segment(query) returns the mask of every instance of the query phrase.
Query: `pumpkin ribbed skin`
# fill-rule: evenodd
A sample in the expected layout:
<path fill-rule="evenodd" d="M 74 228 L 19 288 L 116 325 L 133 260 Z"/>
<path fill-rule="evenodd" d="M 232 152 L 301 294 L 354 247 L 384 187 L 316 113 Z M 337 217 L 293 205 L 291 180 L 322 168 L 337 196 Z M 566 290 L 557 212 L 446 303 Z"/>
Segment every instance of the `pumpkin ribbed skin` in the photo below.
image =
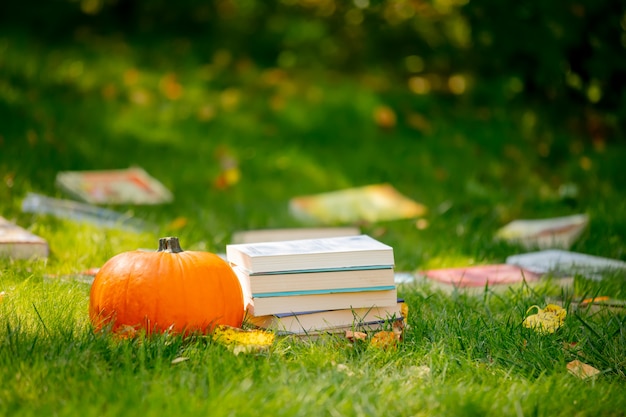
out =
<path fill-rule="evenodd" d="M 241 328 L 244 312 L 242 289 L 238 279 L 228 263 L 215 254 L 195 251 L 173 251 L 161 249 L 157 252 L 135 251 L 122 253 L 113 257 L 101 267 L 94 280 L 90 293 L 89 316 L 97 331 L 108 324 L 114 332 L 122 332 L 130 329 L 145 329 L 147 333 L 169 331 L 176 333 L 209 332 L 219 323 Z M 180 249 L 177 238 L 174 245 Z"/>

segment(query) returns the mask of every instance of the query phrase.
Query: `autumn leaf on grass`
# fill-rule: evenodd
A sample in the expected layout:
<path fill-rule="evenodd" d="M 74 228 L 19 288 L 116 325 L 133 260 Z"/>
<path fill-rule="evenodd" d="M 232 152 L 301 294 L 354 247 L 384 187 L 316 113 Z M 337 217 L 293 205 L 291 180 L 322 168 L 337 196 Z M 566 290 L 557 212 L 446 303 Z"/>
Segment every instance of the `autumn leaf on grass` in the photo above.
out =
<path fill-rule="evenodd" d="M 400 337 L 398 333 L 393 331 L 379 331 L 373 335 L 370 341 L 370 344 L 375 347 L 383 349 L 393 349 L 397 348 L 397 344 L 399 343 Z"/>
<path fill-rule="evenodd" d="M 408 304 L 407 304 L 404 302 L 403 301 L 400 305 L 401 309 L 401 314 L 405 321 L 406 320 L 408 319 L 409 309 Z"/>
<path fill-rule="evenodd" d="M 183 229 L 188 223 L 188 219 L 185 217 L 177 217 L 168 224 L 167 229 L 175 231 Z"/>
<path fill-rule="evenodd" d="M 573 375 L 581 379 L 587 379 L 595 376 L 601 372 L 593 367 L 578 360 L 574 360 L 567 364 L 567 370 Z"/>
<path fill-rule="evenodd" d="M 245 330 L 225 325 L 221 325 L 216 327 L 213 333 L 213 340 L 225 345 L 237 355 L 240 353 L 257 353 L 265 351 L 274 343 L 275 334 L 260 330 Z"/>
<path fill-rule="evenodd" d="M 526 311 L 527 315 L 532 309 L 537 308 L 537 313 L 529 315 L 524 319 L 523 324 L 525 327 L 533 329 L 540 333 L 553 333 L 563 325 L 567 313 L 566 310 L 559 306 L 554 304 L 549 304 L 543 309 L 536 305 L 532 306 Z"/>
<path fill-rule="evenodd" d="M 1 291 L 0 294 L 0 300 L 1 302 L 6 295 L 6 292 L 5 291 Z"/>
<path fill-rule="evenodd" d="M 365 332 L 361 332 L 357 331 L 347 330 L 345 333 L 345 337 L 349 340 L 354 342 L 359 340 L 362 341 L 367 339 L 367 335 Z"/>

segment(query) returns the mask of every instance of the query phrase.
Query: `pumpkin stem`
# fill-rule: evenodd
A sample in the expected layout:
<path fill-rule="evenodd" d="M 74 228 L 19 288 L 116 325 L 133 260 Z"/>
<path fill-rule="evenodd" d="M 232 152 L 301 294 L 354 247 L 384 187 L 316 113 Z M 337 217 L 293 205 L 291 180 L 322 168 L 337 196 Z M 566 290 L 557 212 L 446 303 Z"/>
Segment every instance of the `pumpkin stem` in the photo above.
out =
<path fill-rule="evenodd" d="M 158 252 L 162 252 L 177 253 L 183 252 L 183 250 L 180 246 L 179 239 L 176 237 L 167 237 L 159 239 L 159 245 Z"/>

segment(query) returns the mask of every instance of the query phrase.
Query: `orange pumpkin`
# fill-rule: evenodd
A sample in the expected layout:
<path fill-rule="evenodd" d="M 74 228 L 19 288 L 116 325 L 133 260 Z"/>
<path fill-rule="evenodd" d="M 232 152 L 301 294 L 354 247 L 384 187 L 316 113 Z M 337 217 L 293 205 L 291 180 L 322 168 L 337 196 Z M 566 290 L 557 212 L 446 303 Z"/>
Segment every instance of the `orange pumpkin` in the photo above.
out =
<path fill-rule="evenodd" d="M 217 325 L 223 324 L 241 328 L 244 313 L 243 294 L 238 278 L 227 262 L 218 256 L 209 252 L 183 251 L 176 237 L 160 238 L 158 252 L 140 251 L 124 252 L 113 257 L 101 267 L 94 280 L 90 293 L 89 316 L 96 330 L 109 326 L 116 333 L 134 332 L 142 328 L 148 333 L 169 331 L 174 333 L 209 332 Z"/>

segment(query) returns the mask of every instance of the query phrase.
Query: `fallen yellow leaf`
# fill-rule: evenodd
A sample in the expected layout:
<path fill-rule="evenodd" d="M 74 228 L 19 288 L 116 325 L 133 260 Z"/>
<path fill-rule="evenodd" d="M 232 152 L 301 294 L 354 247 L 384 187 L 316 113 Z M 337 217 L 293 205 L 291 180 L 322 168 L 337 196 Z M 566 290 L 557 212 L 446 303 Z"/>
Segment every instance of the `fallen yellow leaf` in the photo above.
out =
<path fill-rule="evenodd" d="M 543 309 L 536 305 L 532 306 L 526 311 L 527 315 L 532 309 L 537 308 L 537 313 L 528 316 L 524 319 L 523 324 L 525 327 L 533 329 L 540 333 L 553 333 L 563 325 L 567 313 L 566 310 L 559 306 L 554 304 L 549 304 Z"/>
<path fill-rule="evenodd" d="M 409 306 L 404 302 L 400 303 L 401 311 L 402 316 L 405 320 L 408 319 L 409 310 Z"/>
<path fill-rule="evenodd" d="M 224 325 L 220 325 L 215 328 L 212 336 L 214 340 L 225 345 L 236 354 L 243 353 L 257 353 L 268 349 L 273 344 L 275 337 L 274 333 L 260 330 L 246 330 Z"/>

